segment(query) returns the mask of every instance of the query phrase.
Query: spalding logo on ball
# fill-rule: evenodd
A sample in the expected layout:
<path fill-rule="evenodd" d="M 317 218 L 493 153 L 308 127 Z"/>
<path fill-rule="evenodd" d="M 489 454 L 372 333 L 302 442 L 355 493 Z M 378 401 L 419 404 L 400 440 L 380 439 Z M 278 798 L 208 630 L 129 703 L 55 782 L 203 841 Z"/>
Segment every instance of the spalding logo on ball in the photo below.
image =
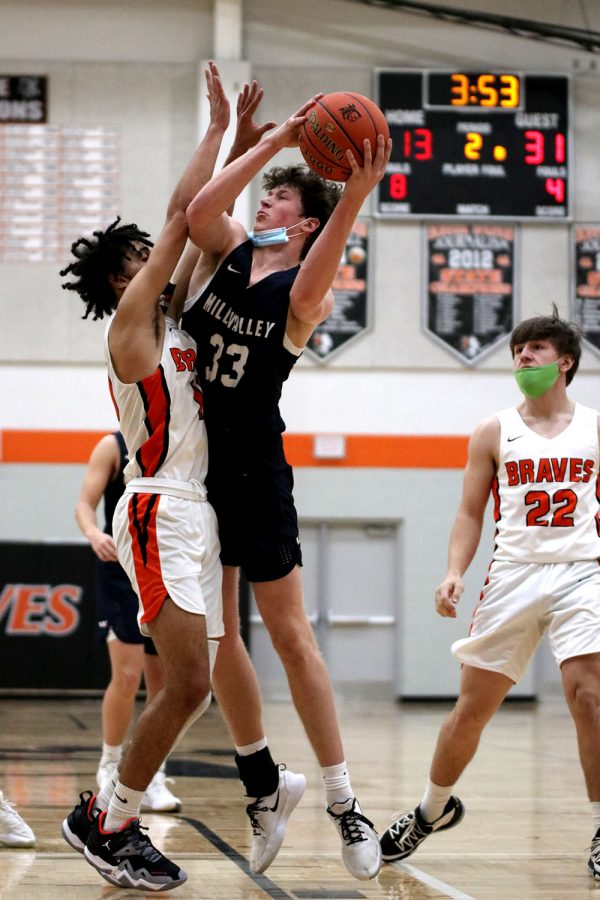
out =
<path fill-rule="evenodd" d="M 384 115 L 377 105 L 367 97 L 352 92 L 338 92 L 323 95 L 309 111 L 305 121 L 299 131 L 299 147 L 308 166 L 322 177 L 335 181 L 346 181 L 352 173 L 346 155 L 346 150 L 351 149 L 359 165 L 363 165 L 363 140 L 369 139 L 374 155 L 378 133 L 389 139 L 389 129 Z"/>

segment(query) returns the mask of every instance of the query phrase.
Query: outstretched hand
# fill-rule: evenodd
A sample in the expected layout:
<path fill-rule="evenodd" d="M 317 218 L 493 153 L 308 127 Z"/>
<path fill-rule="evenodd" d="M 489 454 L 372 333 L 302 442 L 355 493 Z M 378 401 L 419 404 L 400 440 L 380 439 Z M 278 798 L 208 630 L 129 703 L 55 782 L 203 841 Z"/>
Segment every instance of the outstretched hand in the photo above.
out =
<path fill-rule="evenodd" d="M 208 67 L 205 71 L 205 76 L 207 87 L 207 95 L 210 107 L 210 123 L 220 128 L 224 133 L 229 125 L 230 119 L 230 105 L 223 87 L 217 66 L 209 60 Z"/>
<path fill-rule="evenodd" d="M 378 134 L 376 148 L 374 156 L 370 140 L 366 138 L 363 143 L 363 163 L 361 167 L 353 153 L 349 148 L 346 152 L 347 159 L 352 171 L 346 183 L 345 192 L 355 192 L 360 196 L 365 197 L 372 190 L 385 174 L 392 150 L 392 138 L 385 139 L 384 135 Z"/>
<path fill-rule="evenodd" d="M 264 124 L 260 125 L 254 121 L 254 115 L 264 95 L 264 90 L 253 80 L 251 87 L 247 82 L 238 96 L 236 112 L 237 116 L 237 126 L 233 144 L 239 156 L 257 144 L 266 132 L 276 127 L 276 122 L 270 121 Z"/>

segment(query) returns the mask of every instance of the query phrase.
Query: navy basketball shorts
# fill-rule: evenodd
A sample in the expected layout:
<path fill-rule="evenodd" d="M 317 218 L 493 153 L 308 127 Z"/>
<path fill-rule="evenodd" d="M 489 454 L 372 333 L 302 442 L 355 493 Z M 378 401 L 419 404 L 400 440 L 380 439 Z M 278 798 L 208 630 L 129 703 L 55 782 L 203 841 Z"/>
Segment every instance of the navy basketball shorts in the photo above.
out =
<path fill-rule="evenodd" d="M 117 562 L 102 562 L 98 560 L 95 575 L 97 623 L 96 636 L 97 641 L 108 640 L 113 636 L 124 644 L 143 644 L 145 653 L 156 656 L 157 652 L 151 639 L 142 635 L 139 629 L 137 618 L 139 603 L 138 599 L 125 572 Z"/>
<path fill-rule="evenodd" d="M 237 472 L 228 467 L 209 466 L 209 476 L 207 480 L 208 497 L 217 514 L 221 547 L 221 561 L 223 565 L 240 567 L 246 579 L 251 583 L 278 580 L 291 572 L 296 565 L 302 565 L 302 559 L 297 516 L 293 498 L 293 470 L 286 462 L 274 468 L 262 468 L 245 472 Z"/>

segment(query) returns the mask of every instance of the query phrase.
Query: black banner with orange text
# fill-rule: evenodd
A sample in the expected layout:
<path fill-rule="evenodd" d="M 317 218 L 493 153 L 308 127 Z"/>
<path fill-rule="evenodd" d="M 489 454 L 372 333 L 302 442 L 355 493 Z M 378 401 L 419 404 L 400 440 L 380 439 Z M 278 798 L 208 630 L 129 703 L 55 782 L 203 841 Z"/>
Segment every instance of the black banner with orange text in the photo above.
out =
<path fill-rule="evenodd" d="M 0 689 L 87 690 L 103 690 L 109 682 L 109 665 L 105 644 L 95 642 L 94 556 L 90 546 L 82 544 L 0 542 Z"/>
<path fill-rule="evenodd" d="M 516 249 L 516 230 L 514 226 L 496 224 L 478 223 L 474 224 L 438 224 L 425 226 L 425 281 L 423 321 L 424 330 L 447 350 L 467 365 L 474 365 L 512 331 L 514 326 Z"/>

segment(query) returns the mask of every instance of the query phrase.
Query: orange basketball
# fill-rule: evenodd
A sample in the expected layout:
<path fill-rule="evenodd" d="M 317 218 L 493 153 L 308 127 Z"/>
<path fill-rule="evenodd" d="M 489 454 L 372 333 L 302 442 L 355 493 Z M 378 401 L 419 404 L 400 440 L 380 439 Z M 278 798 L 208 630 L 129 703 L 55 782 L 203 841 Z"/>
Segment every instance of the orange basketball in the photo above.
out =
<path fill-rule="evenodd" d="M 346 155 L 346 150 L 351 149 L 359 165 L 363 165 L 363 141 L 368 138 L 375 153 L 377 135 L 381 133 L 387 139 L 389 135 L 389 130 L 385 117 L 377 105 L 367 97 L 351 92 L 337 92 L 325 95 L 310 109 L 299 133 L 299 147 L 306 162 L 311 169 L 326 179 L 342 182 L 349 178 L 351 171 Z"/>

